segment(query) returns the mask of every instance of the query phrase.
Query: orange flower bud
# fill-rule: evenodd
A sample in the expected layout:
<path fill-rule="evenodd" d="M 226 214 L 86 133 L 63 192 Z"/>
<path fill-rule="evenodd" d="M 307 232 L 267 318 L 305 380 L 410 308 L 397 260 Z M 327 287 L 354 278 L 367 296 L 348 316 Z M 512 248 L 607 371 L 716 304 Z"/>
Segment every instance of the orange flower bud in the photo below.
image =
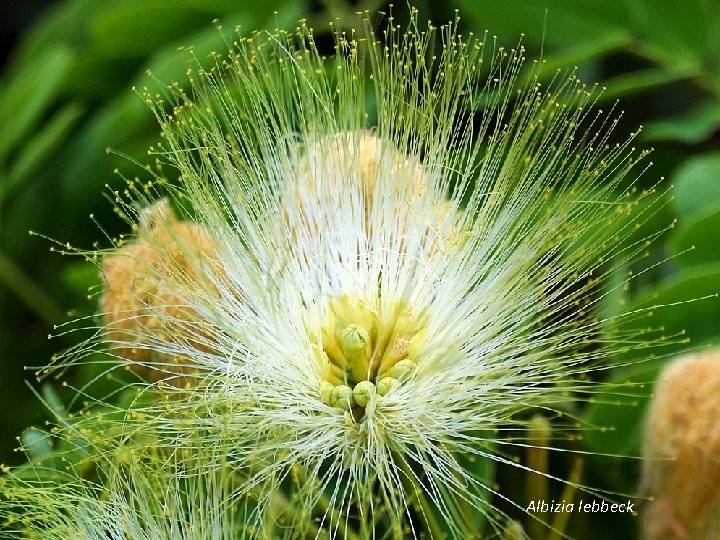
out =
<path fill-rule="evenodd" d="M 643 521 L 643 537 L 647 540 L 708 540 L 720 538 L 720 350 L 706 353 L 681 357 L 666 368 L 660 377 L 647 417 L 645 431 L 645 461 L 643 473 L 643 490 L 654 498 L 645 509 Z"/>
<path fill-rule="evenodd" d="M 119 356 L 137 362 L 150 361 L 170 364 L 180 362 L 170 353 L 157 352 L 158 344 L 167 341 L 169 345 L 173 339 L 188 339 L 202 350 L 203 320 L 187 303 L 186 294 L 207 281 L 199 279 L 203 264 L 208 264 L 214 251 L 213 242 L 208 233 L 201 225 L 177 220 L 168 201 L 163 199 L 141 213 L 138 237 L 103 260 L 102 269 L 105 290 L 100 300 L 100 308 L 106 327 L 106 336 Z"/>

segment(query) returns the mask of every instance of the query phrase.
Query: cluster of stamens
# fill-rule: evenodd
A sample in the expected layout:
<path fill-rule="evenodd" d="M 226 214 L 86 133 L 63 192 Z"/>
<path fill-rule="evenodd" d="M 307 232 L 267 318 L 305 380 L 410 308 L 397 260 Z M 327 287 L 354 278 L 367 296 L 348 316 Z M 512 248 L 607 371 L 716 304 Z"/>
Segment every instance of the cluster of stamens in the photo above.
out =
<path fill-rule="evenodd" d="M 343 296 L 331 300 L 326 321 L 313 345 L 325 368 L 325 376 L 320 389 L 322 399 L 325 404 L 347 411 L 352 411 L 354 416 L 360 418 L 375 396 L 386 396 L 394 386 L 411 377 L 417 366 L 418 353 L 424 335 L 421 318 L 413 314 L 405 302 L 398 302 L 388 316 L 381 318 L 377 312 L 358 301 Z"/>

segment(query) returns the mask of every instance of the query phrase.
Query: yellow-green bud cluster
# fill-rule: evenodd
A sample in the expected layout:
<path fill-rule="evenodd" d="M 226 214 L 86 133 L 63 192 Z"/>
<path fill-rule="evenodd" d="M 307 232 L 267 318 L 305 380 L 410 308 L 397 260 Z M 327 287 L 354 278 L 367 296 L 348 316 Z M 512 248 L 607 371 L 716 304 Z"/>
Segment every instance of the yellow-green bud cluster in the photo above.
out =
<path fill-rule="evenodd" d="M 378 382 L 377 385 L 370 381 L 366 380 L 359 382 L 351 389 L 350 386 L 342 384 L 338 385 L 334 385 L 324 380 L 321 385 L 321 394 L 323 402 L 328 405 L 344 410 L 349 411 L 354 407 L 358 407 L 365 408 L 376 395 L 381 396 L 385 396 L 398 382 L 398 378 L 390 376 L 381 378 Z"/>
<path fill-rule="evenodd" d="M 322 326 L 320 336 L 314 339 L 314 350 L 325 367 L 326 373 L 320 389 L 322 400 L 325 404 L 347 411 L 364 408 L 377 396 L 385 396 L 400 382 L 410 377 L 416 368 L 424 336 L 423 319 L 413 314 L 404 302 L 398 303 L 387 317 L 380 318 L 377 313 L 360 302 L 343 296 L 331 300 L 326 324 Z"/>

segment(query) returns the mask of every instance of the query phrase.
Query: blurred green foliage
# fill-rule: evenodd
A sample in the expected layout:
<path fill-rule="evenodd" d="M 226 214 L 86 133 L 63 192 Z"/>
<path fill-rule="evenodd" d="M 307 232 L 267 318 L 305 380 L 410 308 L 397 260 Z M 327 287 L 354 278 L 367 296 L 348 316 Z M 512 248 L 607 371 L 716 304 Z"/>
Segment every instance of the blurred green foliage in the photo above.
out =
<path fill-rule="evenodd" d="M 207 65 L 209 52 L 226 50 L 226 40 L 236 28 L 246 32 L 263 28 L 292 26 L 301 16 L 328 32 L 327 22 L 336 16 L 353 21 L 355 9 L 377 10 L 381 2 L 368 0 L 355 7 L 336 1 L 312 8 L 307 0 L 260 0 L 243 4 L 228 0 L 114 0 L 106 2 L 91 0 L 70 0 L 57 3 L 39 18 L 19 42 L 2 75 L 0 87 L 0 321 L 0 379 L 7 384 L 0 396 L 0 408 L 13 414 L 3 414 L 0 463 L 20 463 L 24 456 L 13 454 L 14 434 L 47 416 L 23 380 L 33 378 L 24 366 L 42 366 L 55 353 L 80 337 L 47 339 L 54 326 L 94 312 L 96 300 L 87 296 L 99 282 L 98 271 L 77 257 L 64 257 L 50 251 L 51 241 L 27 235 L 30 230 L 74 246 L 91 247 L 97 240 L 102 248 L 110 243 L 89 216 L 93 217 L 111 237 L 127 230 L 104 196 L 124 183 L 113 171 L 118 168 L 130 176 L 148 174 L 128 161 L 147 162 L 147 149 L 158 137 L 157 124 L 149 108 L 133 88 L 160 91 L 163 84 L 184 80 L 186 71 L 199 62 Z M 223 29 L 216 28 L 215 20 L 221 21 Z M 123 155 L 105 151 L 111 148 Z"/>
<path fill-rule="evenodd" d="M 78 336 L 47 339 L 54 326 L 76 317 L 93 315 L 99 278 L 95 268 L 81 260 L 49 252 L 49 241 L 27 235 L 30 230 L 82 247 L 110 244 L 88 215 L 92 213 L 111 237 L 127 230 L 103 197 L 106 187 L 123 184 L 113 169 L 120 168 L 129 176 L 144 174 L 125 157 L 105 151 L 110 146 L 142 164 L 159 131 L 151 112 L 131 88 L 182 80 L 193 62 L 206 62 L 210 51 L 225 49 L 224 33 L 211 23 L 218 17 L 226 29 L 287 26 L 306 16 L 321 36 L 330 19 L 339 17 L 343 26 L 357 25 L 356 10 L 387 8 L 381 2 L 366 0 L 354 6 L 328 0 L 312 6 L 308 0 L 258 0 L 240 5 L 232 0 L 65 0 L 38 19 L 19 44 L 3 74 L 0 89 L 0 379 L 5 383 L 0 402 L 3 412 L 0 463 L 20 463 L 25 457 L 11 452 L 17 442 L 12 437 L 31 424 L 40 425 L 49 416 L 40 400 L 21 381 L 32 377 L 23 367 L 44 365 L 54 352 L 71 344 Z M 653 327 L 667 347 L 631 350 L 620 355 L 605 379 L 626 389 L 619 398 L 617 387 L 597 394 L 574 414 L 599 429 L 567 447 L 599 455 L 587 458 L 583 482 L 613 492 L 633 492 L 637 483 L 637 460 L 601 457 L 609 455 L 636 456 L 640 449 L 643 412 L 659 369 L 673 353 L 719 345 L 720 337 L 720 129 L 720 3 L 713 0 L 605 0 L 507 0 L 500 2 L 461 0 L 439 4 L 424 0 L 415 5 L 437 22 L 451 19 L 458 8 L 463 31 L 499 36 L 498 45 L 517 46 L 521 35 L 529 59 L 543 59 L 546 77 L 576 66 L 582 79 L 606 87 L 598 105 L 611 106 L 620 98 L 623 117 L 616 134 L 621 138 L 639 125 L 645 126 L 637 144 L 654 148 L 654 166 L 640 177 L 640 187 L 657 190 L 666 203 L 643 228 L 645 234 L 666 229 L 649 247 L 644 262 L 608 261 L 614 272 L 600 304 L 605 315 L 654 306 L 651 317 L 627 320 L 623 330 Z M 610 516 L 571 518 L 570 532 L 581 538 L 606 538 Z M 44 434 L 36 429 L 25 431 L 23 441 L 32 454 L 45 455 L 49 451 Z M 617 521 L 614 538 L 634 538 L 633 519 L 624 516 Z M 61 403 L 50 381 L 42 391 L 45 404 Z M 498 482 L 513 485 L 517 473 L 499 471 Z M 554 463 L 558 477 L 568 477 L 568 463 Z M 622 288 L 627 275 L 653 266 Z M 408 19 L 405 6 L 393 8 L 399 19 Z M 69 373 L 66 377 L 79 380 L 88 373 Z M 192 46 L 193 55 L 176 49 Z"/>

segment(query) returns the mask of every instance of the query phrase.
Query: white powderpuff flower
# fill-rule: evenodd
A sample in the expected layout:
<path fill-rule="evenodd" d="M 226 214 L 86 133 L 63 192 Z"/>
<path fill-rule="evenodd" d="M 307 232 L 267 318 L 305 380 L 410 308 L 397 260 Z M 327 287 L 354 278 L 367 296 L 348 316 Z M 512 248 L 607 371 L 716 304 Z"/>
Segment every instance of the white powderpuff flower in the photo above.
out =
<path fill-rule="evenodd" d="M 221 469 L 203 474 L 188 474 L 188 464 L 198 465 L 194 458 L 182 463 L 171 457 L 155 461 L 138 458 L 138 452 L 125 448 L 111 456 L 107 455 L 94 460 L 103 482 L 90 481 L 76 474 L 64 474 L 52 482 L 27 472 L 0 479 L 0 489 L 4 504 L 0 506 L 0 517 L 5 518 L 0 536 L 4 538 L 31 538 L 41 540 L 176 540 L 180 538 L 184 540 L 233 540 L 242 536 L 243 530 L 233 506 L 238 502 L 232 498 L 231 475 Z M 24 516 L 18 519 L 19 508 L 33 509 Z"/>
<path fill-rule="evenodd" d="M 181 444 L 198 431 L 208 430 L 202 444 L 221 452 L 247 480 L 234 484 L 234 496 L 258 499 L 242 518 L 260 529 L 278 512 L 272 501 L 280 495 L 293 503 L 277 522 L 286 536 L 375 537 L 473 535 L 483 517 L 500 527 L 490 499 L 502 496 L 476 463 L 506 462 L 503 432 L 522 429 L 522 411 L 556 409 L 590 384 L 585 375 L 620 348 L 642 347 L 634 335 L 608 336 L 594 311 L 600 281 L 611 269 L 604 261 L 628 261 L 645 249 L 645 241 L 625 241 L 644 218 L 631 194 L 639 154 L 627 142 L 609 144 L 617 119 L 593 108 L 598 94 L 571 74 L 559 74 L 544 88 L 536 70 L 519 77 L 524 48 L 508 50 L 473 36 L 461 37 L 455 24 L 419 30 L 416 17 L 407 32 L 391 23 L 380 42 L 371 31 L 336 34 L 336 55 L 329 59 L 317 52 L 312 33 L 302 22 L 294 33 L 279 31 L 238 38 L 227 57 L 217 56 L 214 69 L 190 72 L 188 92 L 173 84 L 165 97 L 146 95 L 162 126 L 162 142 L 152 149 L 165 170 L 176 170 L 178 178 L 128 186 L 137 195 L 128 203 L 117 193 L 118 208 L 127 212 L 150 203 L 146 194 L 161 188 L 171 200 L 149 208 L 141 217 L 137 239 L 119 246 L 104 261 L 107 289 L 103 301 L 107 341 L 129 365 L 143 364 L 171 384 L 171 403 L 147 410 L 166 444 Z"/>

